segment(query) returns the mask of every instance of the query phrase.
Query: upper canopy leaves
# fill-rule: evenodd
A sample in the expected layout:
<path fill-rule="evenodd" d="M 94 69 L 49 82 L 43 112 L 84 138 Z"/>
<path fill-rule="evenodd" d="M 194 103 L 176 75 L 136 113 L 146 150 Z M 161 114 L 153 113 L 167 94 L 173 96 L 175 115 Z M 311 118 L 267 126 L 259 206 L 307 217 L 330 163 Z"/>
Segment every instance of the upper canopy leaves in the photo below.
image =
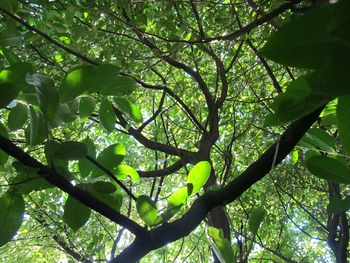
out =
<path fill-rule="evenodd" d="M 106 64 L 102 64 L 97 66 L 88 65 L 84 65 L 76 68 L 72 70 L 67 74 L 62 83 L 60 90 L 60 98 L 62 102 L 66 102 L 71 100 L 82 94 L 87 93 L 91 93 L 96 92 L 108 96 L 108 95 L 115 96 L 129 95 L 136 87 L 136 82 L 128 77 L 122 76 L 119 75 L 119 67 L 112 65 Z"/>

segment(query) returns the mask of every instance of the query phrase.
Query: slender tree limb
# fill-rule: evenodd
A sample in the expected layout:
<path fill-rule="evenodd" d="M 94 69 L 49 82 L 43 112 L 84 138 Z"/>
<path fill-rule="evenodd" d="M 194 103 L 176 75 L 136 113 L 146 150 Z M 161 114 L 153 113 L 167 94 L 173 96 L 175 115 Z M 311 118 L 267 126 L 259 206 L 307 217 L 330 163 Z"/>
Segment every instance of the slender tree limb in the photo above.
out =
<path fill-rule="evenodd" d="M 44 165 L 35 159 L 18 147 L 12 142 L 8 139 L 0 135 L 0 148 L 9 155 L 21 162 L 23 164 L 27 166 L 39 169 L 38 174 L 50 183 L 68 194 L 87 206 L 92 209 L 116 223 L 127 228 L 131 232 L 136 235 L 141 236 L 146 236 L 147 230 L 136 223 L 130 219 L 111 208 L 111 207 L 95 198 L 87 192 L 79 188 L 74 186 L 67 180 L 62 176 L 55 170 Z"/>
<path fill-rule="evenodd" d="M 91 156 L 87 155 L 86 158 L 93 164 L 104 172 L 114 181 L 131 197 L 135 202 L 137 199 L 133 193 L 115 176 L 112 171 L 111 171 L 102 165 L 93 158 Z"/>
<path fill-rule="evenodd" d="M 98 63 L 73 49 L 70 48 L 62 44 L 58 41 L 52 38 L 47 34 L 32 26 L 25 21 L 20 17 L 15 14 L 12 13 L 1 7 L 0 6 L 0 11 L 3 13 L 7 16 L 12 18 L 21 24 L 26 28 L 31 31 L 36 33 L 42 37 L 49 42 L 62 49 L 69 53 L 74 55 L 84 61 L 90 64 L 97 65 L 98 65 Z"/>
<path fill-rule="evenodd" d="M 183 167 L 183 161 L 179 160 L 167 167 L 162 169 L 151 171 L 138 171 L 140 177 L 152 178 L 157 177 L 164 177 L 175 172 L 179 170 Z"/>

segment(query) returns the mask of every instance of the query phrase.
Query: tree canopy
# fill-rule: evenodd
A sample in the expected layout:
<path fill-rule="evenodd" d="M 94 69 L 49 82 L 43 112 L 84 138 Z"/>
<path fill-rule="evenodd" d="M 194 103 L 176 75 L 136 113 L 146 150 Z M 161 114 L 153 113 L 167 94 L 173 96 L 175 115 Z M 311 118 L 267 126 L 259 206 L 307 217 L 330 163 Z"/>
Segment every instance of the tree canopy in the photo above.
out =
<path fill-rule="evenodd" d="M 0 6 L 0 261 L 5 262 L 241 262 L 348 262 L 349 228 L 350 140 L 350 92 L 347 79 L 350 67 L 350 0 L 337 1 L 187 0 L 146 1 L 128 0 L 1 0 Z"/>

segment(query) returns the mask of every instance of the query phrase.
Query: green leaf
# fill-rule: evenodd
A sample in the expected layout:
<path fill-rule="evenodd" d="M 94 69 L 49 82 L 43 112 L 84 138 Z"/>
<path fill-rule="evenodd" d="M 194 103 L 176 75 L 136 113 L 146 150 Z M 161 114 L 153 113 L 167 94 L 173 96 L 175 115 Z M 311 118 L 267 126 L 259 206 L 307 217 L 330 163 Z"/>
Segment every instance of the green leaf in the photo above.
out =
<path fill-rule="evenodd" d="M 330 97 L 314 93 L 309 84 L 308 79 L 311 78 L 311 74 L 306 77 L 302 77 L 290 83 L 285 93 L 282 93 L 278 95 L 270 106 L 275 112 L 275 113 L 268 115 L 265 121 L 265 126 L 276 126 L 284 124 L 298 119 L 302 117 L 315 110 L 329 101 Z"/>
<path fill-rule="evenodd" d="M 259 206 L 259 207 L 253 209 L 249 217 L 249 228 L 251 232 L 255 235 L 257 232 L 260 225 L 264 219 L 266 215 L 266 211 L 263 206 Z"/>
<path fill-rule="evenodd" d="M 123 196 L 121 192 L 118 187 L 113 193 L 103 193 L 100 191 L 95 191 L 91 185 L 89 186 L 88 187 L 88 192 L 93 196 L 102 202 L 106 204 L 113 209 L 119 212 L 123 203 Z"/>
<path fill-rule="evenodd" d="M 105 128 L 108 133 L 112 132 L 114 130 L 115 126 L 116 119 L 115 114 L 113 110 L 113 106 L 111 102 L 110 103 L 107 99 L 103 99 L 100 105 L 99 112 L 99 119 L 101 124 L 103 128 Z"/>
<path fill-rule="evenodd" d="M 97 192 L 104 193 L 104 194 L 108 194 L 112 193 L 116 191 L 116 187 L 111 183 L 102 181 L 97 181 L 99 182 L 96 182 L 91 185 L 91 189 Z"/>
<path fill-rule="evenodd" d="M 130 119 L 131 119 L 136 122 L 142 122 L 143 120 L 142 114 L 139 108 L 134 104 L 128 100 L 124 98 L 120 97 L 116 98 L 115 97 L 114 101 L 117 105 L 117 108 L 121 111 Z"/>
<path fill-rule="evenodd" d="M 119 165 L 118 165 L 114 171 L 115 175 L 120 179 L 124 179 L 128 176 L 130 177 L 133 183 L 134 183 L 138 182 L 140 177 L 138 173 L 133 167 L 123 164 Z"/>
<path fill-rule="evenodd" d="M 40 108 L 46 119 L 48 120 L 52 119 L 55 115 L 58 109 L 59 103 L 59 97 L 58 90 L 55 88 L 54 81 L 50 78 L 44 75 L 39 74 L 35 74 L 29 75 L 29 73 L 26 77 L 27 83 L 32 85 L 36 88 L 36 92 L 37 98 L 39 102 Z"/>
<path fill-rule="evenodd" d="M 39 169 L 30 167 L 25 165 L 18 161 L 13 161 L 12 165 L 15 169 L 17 173 L 15 177 L 10 179 L 10 184 L 15 184 L 15 188 L 19 193 L 23 194 L 27 194 L 36 191 L 44 190 L 49 188 L 54 187 L 38 174 Z"/>
<path fill-rule="evenodd" d="M 4 246 L 7 243 L 13 238 L 22 224 L 25 205 L 22 195 L 11 189 L 6 192 L 0 197 L 0 247 Z"/>
<path fill-rule="evenodd" d="M 7 153 L 0 149 L 0 165 L 5 165 L 9 157 L 9 155 Z M 5 126 L 0 122 L 0 135 L 8 139 L 9 135 Z"/>
<path fill-rule="evenodd" d="M 158 215 L 156 220 L 153 226 L 156 226 L 165 222 L 172 218 L 176 213 L 180 211 L 183 206 L 184 205 L 178 205 L 180 206 L 172 207 L 167 207 L 166 211 L 164 212 L 160 215 Z"/>
<path fill-rule="evenodd" d="M 76 100 L 72 101 L 68 102 L 70 103 L 60 103 L 57 110 L 56 114 L 53 119 L 51 119 L 49 123 L 50 123 L 51 127 L 55 127 L 60 125 L 63 123 L 68 123 L 73 122 L 76 118 L 76 114 L 77 110 L 76 105 Z"/>
<path fill-rule="evenodd" d="M 81 97 L 79 103 L 79 114 L 82 119 L 85 119 L 89 117 L 93 112 L 95 108 L 95 105 L 96 103 L 94 98 L 90 96 L 83 96 L 85 97 Z"/>
<path fill-rule="evenodd" d="M 208 231 L 208 234 L 211 239 L 213 248 L 216 255 L 221 263 L 230 263 L 235 261 L 234 253 L 229 240 L 225 238 L 222 230 L 211 226 L 207 227 Z"/>
<path fill-rule="evenodd" d="M 91 214 L 91 210 L 86 206 L 74 198 L 70 196 L 68 196 L 64 206 L 64 210 L 63 219 L 73 231 L 77 231 L 80 228 L 86 224 Z"/>
<path fill-rule="evenodd" d="M 28 117 L 28 110 L 27 106 L 21 103 L 17 102 L 17 105 L 13 108 L 11 110 L 8 116 L 8 121 L 7 121 L 9 129 L 12 131 L 18 130 L 18 129 L 22 128 L 26 121 Z"/>
<path fill-rule="evenodd" d="M 145 223 L 147 226 L 152 227 L 155 223 L 157 219 L 158 213 L 156 206 L 153 200 L 149 197 L 145 195 L 142 195 L 137 198 L 136 208 L 137 206 L 137 211 L 140 217 Z"/>
<path fill-rule="evenodd" d="M 343 146 L 345 151 L 349 154 L 350 154 L 350 106 L 349 108 L 350 102 L 350 96 L 344 96 L 346 97 L 341 97 L 338 99 L 337 112 L 337 122 L 339 134 L 339 139 Z"/>
<path fill-rule="evenodd" d="M 348 1 L 338 1 L 336 5 L 329 24 L 328 30 L 330 34 L 331 35 L 336 37 L 344 41 L 348 44 L 350 44 L 350 30 L 349 32 L 350 24 L 349 12 L 350 10 L 350 2 Z"/>
<path fill-rule="evenodd" d="M 73 160 L 82 159 L 86 157 L 88 153 L 88 149 L 87 149 L 86 145 L 80 142 L 71 141 L 67 141 L 62 143 L 55 145 L 54 153 L 54 157 L 58 159 L 67 160 Z"/>
<path fill-rule="evenodd" d="M 289 66 L 304 68 L 318 69 L 323 64 L 325 57 L 333 52 L 345 48 L 336 39 L 328 34 L 327 30 L 331 15 L 334 9 L 332 5 L 326 5 L 326 6 L 306 13 L 306 14 L 296 17 L 283 25 L 274 33 L 270 37 L 268 41 L 260 51 L 262 55 L 278 63 Z"/>
<path fill-rule="evenodd" d="M 210 175 L 211 170 L 211 166 L 209 162 L 207 161 L 200 161 L 192 168 L 188 175 L 187 179 L 187 183 L 192 184 L 193 188 L 191 194 L 192 195 L 196 193 L 204 186 L 208 179 Z"/>
<path fill-rule="evenodd" d="M 94 168 L 94 166 L 89 160 L 85 159 L 80 159 L 78 164 L 80 173 L 82 177 L 85 177 L 89 175 L 90 173 Z M 95 158 L 96 155 L 94 142 L 88 137 L 87 137 L 81 142 L 87 147 L 88 151 L 88 155 L 93 158 Z"/>
<path fill-rule="evenodd" d="M 97 158 L 97 162 L 98 162 L 106 168 L 110 170 L 112 170 L 118 166 L 122 161 L 123 160 L 126 153 L 126 150 L 123 144 L 119 143 L 118 143 L 110 145 L 106 148 L 99 154 Z M 95 176 L 99 176 L 103 173 L 101 169 L 95 168 L 96 174 L 93 175 Z"/>
<path fill-rule="evenodd" d="M 343 200 L 339 197 L 336 196 L 331 198 L 329 203 L 327 207 L 327 210 L 328 214 L 337 213 L 341 213 L 350 210 L 350 199 L 348 198 Z"/>
<path fill-rule="evenodd" d="M 20 62 L 12 65 L 9 67 L 5 69 L 0 72 L 0 83 L 8 82 L 17 84 L 20 90 L 24 91 L 26 87 L 27 88 L 31 86 L 26 82 L 26 75 L 28 74 L 32 74 L 34 70 L 32 64 L 24 62 Z"/>
<path fill-rule="evenodd" d="M 193 191 L 193 185 L 190 183 L 178 189 L 174 192 L 172 193 L 168 199 L 168 206 L 171 207 L 177 207 L 177 206 L 186 204 L 187 202 L 188 197 L 190 196 Z"/>
<path fill-rule="evenodd" d="M 291 154 L 291 157 L 292 165 L 295 165 L 297 162 L 299 158 L 298 150 L 294 149 L 293 150 Z"/>
<path fill-rule="evenodd" d="M 330 135 L 325 131 L 318 128 L 311 128 L 305 135 L 302 139 L 302 142 L 308 144 L 321 150 L 327 151 L 334 152 L 336 148 L 336 144 L 335 141 L 331 135 Z"/>
<path fill-rule="evenodd" d="M 16 98 L 20 91 L 20 90 L 19 86 L 14 83 L 6 82 L 0 84 L 0 95 L 1 93 L 0 100 L 0 109 L 5 107 Z"/>
<path fill-rule="evenodd" d="M 10 64 L 8 65 L 13 65 L 17 63 L 21 62 L 21 60 L 14 52 L 9 49 L 4 48 L 3 46 L 1 49 L 3 54 L 8 62 Z"/>
<path fill-rule="evenodd" d="M 42 114 L 38 108 L 32 106 L 30 109 L 29 113 L 30 119 L 30 125 L 28 126 L 29 130 L 29 139 L 28 143 L 33 146 L 39 144 L 43 142 L 46 136 L 44 119 Z"/>
<path fill-rule="evenodd" d="M 316 176 L 323 179 L 328 180 L 335 183 L 339 183 L 350 184 L 350 168 L 341 161 L 324 156 L 313 156 L 308 158 L 305 162 L 306 166 L 311 173 Z"/>
<path fill-rule="evenodd" d="M 90 89 L 92 84 L 94 81 L 94 66 L 87 65 L 83 65 L 72 70 L 66 75 L 61 85 L 60 92 L 60 98 L 61 102 L 66 102 L 74 99 L 78 96 L 86 92 Z"/>
<path fill-rule="evenodd" d="M 122 96 L 131 94 L 136 88 L 137 87 L 136 82 L 132 79 L 128 77 L 124 76 L 115 76 L 115 77 L 108 79 L 110 80 L 106 83 L 102 82 L 104 83 L 99 91 L 100 91 L 101 95 L 110 96 L 108 95 L 115 96 Z"/>

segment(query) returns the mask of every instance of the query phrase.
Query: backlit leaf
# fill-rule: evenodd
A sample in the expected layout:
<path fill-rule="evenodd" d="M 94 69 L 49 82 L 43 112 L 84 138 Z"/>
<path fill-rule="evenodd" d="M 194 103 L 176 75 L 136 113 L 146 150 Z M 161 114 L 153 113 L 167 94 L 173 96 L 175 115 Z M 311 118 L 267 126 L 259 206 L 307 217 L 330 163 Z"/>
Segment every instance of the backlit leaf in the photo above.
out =
<path fill-rule="evenodd" d="M 207 226 L 208 232 L 208 234 L 211 239 L 212 246 L 216 255 L 221 263 L 230 263 L 235 261 L 234 253 L 229 240 L 225 238 L 222 230 L 211 226 Z"/>
<path fill-rule="evenodd" d="M 190 171 L 187 178 L 187 183 L 192 184 L 193 188 L 191 194 L 192 195 L 196 193 L 204 186 L 208 179 L 210 175 L 211 170 L 211 166 L 209 162 L 207 161 L 201 161 L 196 164 Z"/>
<path fill-rule="evenodd" d="M 145 223 L 146 225 L 150 227 L 154 225 L 156 221 L 158 214 L 158 212 L 155 204 L 152 199 L 145 195 L 142 195 L 137 198 L 136 208 L 137 206 L 137 211 L 140 217 Z"/>
<path fill-rule="evenodd" d="M 140 177 L 137 171 L 132 167 L 124 164 L 119 164 L 114 171 L 115 175 L 120 179 L 124 179 L 128 176 L 130 177 L 133 183 L 134 183 L 138 182 Z"/>
<path fill-rule="evenodd" d="M 143 119 L 142 114 L 140 110 L 135 104 L 124 98 L 120 97 L 119 98 L 115 98 L 114 101 L 117 105 L 118 109 L 123 112 L 126 116 L 136 122 L 142 122 Z"/>

